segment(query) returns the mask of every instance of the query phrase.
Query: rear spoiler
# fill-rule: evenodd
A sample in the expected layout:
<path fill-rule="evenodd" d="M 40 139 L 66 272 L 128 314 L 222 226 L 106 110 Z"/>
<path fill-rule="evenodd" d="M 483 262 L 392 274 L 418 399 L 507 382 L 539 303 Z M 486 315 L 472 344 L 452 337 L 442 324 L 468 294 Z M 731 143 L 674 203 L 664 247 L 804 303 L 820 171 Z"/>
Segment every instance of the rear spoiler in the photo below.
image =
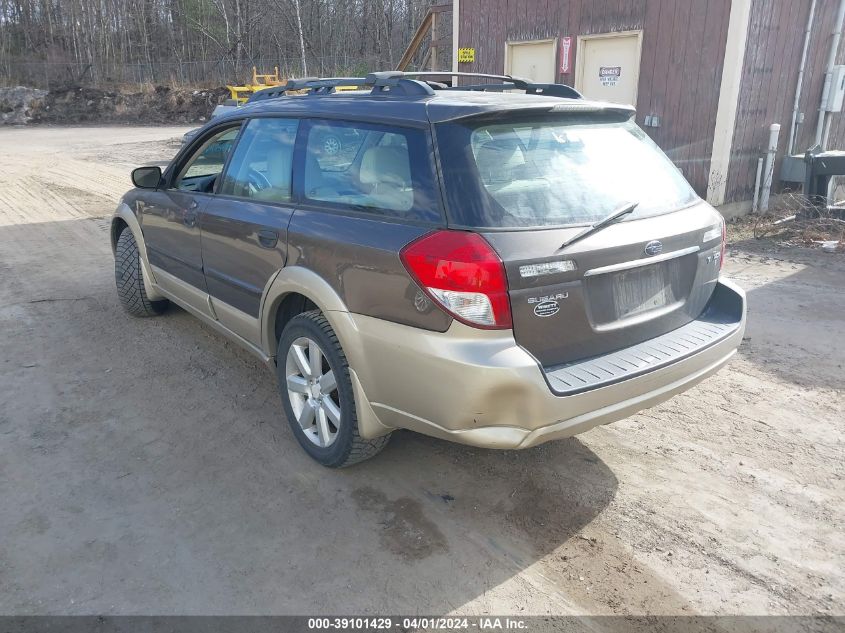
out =
<path fill-rule="evenodd" d="M 467 113 L 457 113 L 457 108 L 455 115 L 437 119 L 434 123 L 449 122 L 480 118 L 496 119 L 515 116 L 546 115 L 558 113 L 583 114 L 605 114 L 620 121 L 627 121 L 635 115 L 635 107 L 626 105 L 598 102 L 572 102 L 554 103 L 547 102 L 535 105 L 515 104 L 505 104 L 492 107 L 488 110 L 484 110 Z"/>

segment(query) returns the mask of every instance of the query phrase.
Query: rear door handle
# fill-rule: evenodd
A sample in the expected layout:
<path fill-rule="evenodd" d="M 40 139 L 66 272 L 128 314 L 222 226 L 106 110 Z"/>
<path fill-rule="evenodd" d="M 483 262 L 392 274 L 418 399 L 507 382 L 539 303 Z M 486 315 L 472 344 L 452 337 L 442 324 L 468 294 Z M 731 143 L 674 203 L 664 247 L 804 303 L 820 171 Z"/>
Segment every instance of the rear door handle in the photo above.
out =
<path fill-rule="evenodd" d="M 278 241 L 278 235 L 275 231 L 267 230 L 262 230 L 258 232 L 258 240 L 260 245 L 265 248 L 274 248 Z"/>

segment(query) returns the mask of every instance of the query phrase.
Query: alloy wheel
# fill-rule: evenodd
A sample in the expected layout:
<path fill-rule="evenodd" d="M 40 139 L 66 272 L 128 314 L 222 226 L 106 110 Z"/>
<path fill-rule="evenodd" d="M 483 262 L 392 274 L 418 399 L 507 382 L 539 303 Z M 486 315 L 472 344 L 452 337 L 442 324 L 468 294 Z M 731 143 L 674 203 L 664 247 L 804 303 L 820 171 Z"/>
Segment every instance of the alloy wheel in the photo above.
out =
<path fill-rule="evenodd" d="M 325 448 L 333 444 L 339 433 L 341 422 L 341 409 L 338 388 L 333 368 L 317 342 L 307 337 L 300 337 L 295 340 L 288 349 L 285 370 L 287 394 L 296 420 L 306 437 L 317 446 Z"/>
<path fill-rule="evenodd" d="M 340 152 L 341 148 L 341 142 L 337 137 L 333 136 L 328 136 L 323 141 L 323 149 L 326 154 L 330 156 L 336 155 Z"/>

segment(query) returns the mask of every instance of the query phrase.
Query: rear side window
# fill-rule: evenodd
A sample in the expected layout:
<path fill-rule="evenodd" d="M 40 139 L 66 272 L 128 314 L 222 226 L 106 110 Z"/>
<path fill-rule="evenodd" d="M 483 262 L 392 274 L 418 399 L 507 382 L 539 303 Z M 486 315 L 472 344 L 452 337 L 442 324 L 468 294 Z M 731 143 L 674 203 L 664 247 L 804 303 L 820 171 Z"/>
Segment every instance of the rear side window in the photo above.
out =
<path fill-rule="evenodd" d="M 378 214 L 396 218 L 439 223 L 442 219 L 433 170 L 433 154 L 427 135 L 423 130 L 357 123 L 330 121 L 312 121 L 310 125 L 305 146 L 305 158 L 303 172 L 303 191 L 306 199 L 324 206 Z"/>
<path fill-rule="evenodd" d="M 643 217 L 677 209 L 696 200 L 697 196 L 674 165 L 634 122 L 570 116 L 566 118 L 502 121 L 470 124 L 445 124 L 438 126 L 438 142 L 440 146 L 450 222 L 456 225 L 493 228 L 550 227 L 593 223 L 632 201 L 639 204 L 632 217 Z"/>
<path fill-rule="evenodd" d="M 297 119 L 267 118 L 258 118 L 250 121 L 242 133 L 219 189 L 219 193 L 263 201 L 282 203 L 290 201 L 291 197 L 292 171 L 293 155 L 298 123 Z"/>

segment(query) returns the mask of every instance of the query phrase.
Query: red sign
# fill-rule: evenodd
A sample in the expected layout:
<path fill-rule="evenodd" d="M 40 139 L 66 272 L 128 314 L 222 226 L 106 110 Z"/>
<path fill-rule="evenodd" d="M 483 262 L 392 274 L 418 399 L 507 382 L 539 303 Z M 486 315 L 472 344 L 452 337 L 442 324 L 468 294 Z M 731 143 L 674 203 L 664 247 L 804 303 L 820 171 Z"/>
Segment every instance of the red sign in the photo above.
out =
<path fill-rule="evenodd" d="M 570 72 L 571 64 L 571 55 L 572 37 L 562 37 L 560 43 L 560 73 L 566 74 Z"/>

